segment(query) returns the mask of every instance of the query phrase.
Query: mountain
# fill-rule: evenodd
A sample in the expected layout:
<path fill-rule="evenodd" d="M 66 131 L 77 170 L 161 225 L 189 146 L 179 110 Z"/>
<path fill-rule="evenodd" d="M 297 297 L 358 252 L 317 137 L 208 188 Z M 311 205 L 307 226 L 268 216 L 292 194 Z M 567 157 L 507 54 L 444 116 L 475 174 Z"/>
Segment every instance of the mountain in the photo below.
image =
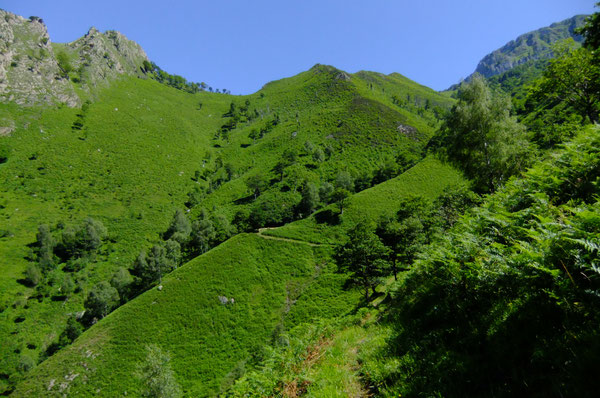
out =
<path fill-rule="evenodd" d="M 2 32 L 8 44 L 3 53 L 2 102 L 0 106 L 0 219 L 0 340 L 8 343 L 0 345 L 0 390 L 6 394 L 27 379 L 19 394 L 31 388 L 28 370 L 40 368 L 37 396 L 45 392 L 54 378 L 56 392 L 60 390 L 66 364 L 92 365 L 78 356 L 87 336 L 97 343 L 91 351 L 114 357 L 96 375 L 66 375 L 89 386 L 103 384 L 116 367 L 125 370 L 115 378 L 127 377 L 142 353 L 136 349 L 121 359 L 117 352 L 121 344 L 141 349 L 153 339 L 171 351 L 165 332 L 141 328 L 127 329 L 138 318 L 147 326 L 163 324 L 138 317 L 141 312 L 161 319 L 167 312 L 175 325 L 186 325 L 179 337 L 189 339 L 191 351 L 173 351 L 177 373 L 192 363 L 206 369 L 183 384 L 192 391 L 217 393 L 247 360 L 249 365 L 277 331 L 317 317 L 333 317 L 353 309 L 357 295 L 343 291 L 343 277 L 332 268 L 328 246 L 312 246 L 292 239 L 253 234 L 258 228 L 278 226 L 306 216 L 299 205 L 307 185 L 330 188 L 341 174 L 357 180 L 348 190 L 365 192 L 390 180 L 397 181 L 372 200 L 383 201 L 419 189 L 435 197 L 446 186 L 462 180 L 455 170 L 430 159 L 423 163 L 423 149 L 454 100 L 399 75 L 364 71 L 352 75 L 328 65 L 318 65 L 298 75 L 266 84 L 258 93 L 243 96 L 188 90 L 163 71 L 151 68 L 143 49 L 114 31 L 101 33 L 92 28 L 83 38 L 67 44 L 51 43 L 41 18 L 25 19 L 3 11 Z M 155 288 L 137 297 L 83 334 L 78 351 L 54 351 L 72 318 L 82 313 L 86 296 L 102 281 L 110 281 L 119 269 L 132 267 L 139 255 L 161 245 L 177 208 L 193 223 L 208 219 L 221 234 L 210 239 L 214 250 L 186 249 L 173 277 L 164 277 L 164 293 L 170 308 L 151 298 Z M 78 230 L 88 217 L 105 225 L 107 232 L 94 251 L 75 258 L 61 250 L 70 233 Z M 45 225 L 57 244 L 41 277 L 31 279 L 28 271 L 39 264 L 38 235 Z M 254 336 L 224 333 L 234 321 L 249 327 L 262 322 L 264 328 Z M 222 319 L 219 296 L 236 298 L 235 317 Z M 260 313 L 245 300 L 239 286 L 252 286 Z M 221 346 L 232 347 L 229 361 L 216 351 Z M 330 197 L 323 194 L 316 208 L 332 206 Z M 418 171 L 417 178 L 395 180 L 408 170 Z M 191 321 L 216 326 L 197 330 Z M 234 278 L 233 274 L 254 275 L 250 281 Z M 204 309 L 216 315 L 214 320 L 205 317 Z M 114 386 L 101 394 L 109 395 L 119 389 Z M 286 255 L 262 261 L 280 251 Z M 114 332 L 115 339 L 97 339 Z M 181 285 L 169 287 L 185 274 Z M 72 391 L 92 391 L 80 385 Z M 199 298 L 191 305 L 189 297 Z"/>
<path fill-rule="evenodd" d="M 147 57 L 139 45 L 129 40 L 115 30 L 102 33 L 93 28 L 83 37 L 71 43 L 52 43 L 42 19 L 38 17 L 24 18 L 0 9 L 0 101 L 30 106 L 37 104 L 65 104 L 71 107 L 80 105 L 82 101 L 81 91 L 89 95 L 91 90 L 122 75 L 142 75 L 140 67 Z"/>
<path fill-rule="evenodd" d="M 487 78 L 505 74 L 520 66 L 520 76 L 525 72 L 536 76 L 540 73 L 526 71 L 532 66 L 538 70 L 542 69 L 543 61 L 552 57 L 552 45 L 558 41 L 571 38 L 579 44 L 583 41 L 583 37 L 575 33 L 575 29 L 584 25 L 587 15 L 578 15 L 560 22 L 554 23 L 549 26 L 524 34 L 511 41 L 502 47 L 486 55 L 478 64 L 474 73 L 468 76 L 465 80 L 469 82 L 474 74 L 478 73 Z M 446 92 L 458 89 L 458 83 L 449 87 Z M 507 74 L 502 80 L 510 78 Z"/>

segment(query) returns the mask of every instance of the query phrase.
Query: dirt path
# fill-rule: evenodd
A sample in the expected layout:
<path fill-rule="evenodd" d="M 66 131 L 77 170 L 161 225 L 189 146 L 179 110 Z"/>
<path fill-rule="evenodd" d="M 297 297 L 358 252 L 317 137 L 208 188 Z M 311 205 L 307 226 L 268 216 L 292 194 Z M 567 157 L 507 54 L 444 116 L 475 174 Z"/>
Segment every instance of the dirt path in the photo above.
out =
<path fill-rule="evenodd" d="M 264 235 L 263 232 L 267 230 L 276 229 L 276 228 L 271 227 L 273 228 L 260 228 L 256 234 L 257 235 L 265 239 L 275 240 L 288 242 L 292 243 L 305 244 L 310 246 L 312 247 L 329 246 L 331 245 L 325 244 L 321 244 L 313 243 L 301 240 L 288 238 L 276 237 L 277 236 Z"/>

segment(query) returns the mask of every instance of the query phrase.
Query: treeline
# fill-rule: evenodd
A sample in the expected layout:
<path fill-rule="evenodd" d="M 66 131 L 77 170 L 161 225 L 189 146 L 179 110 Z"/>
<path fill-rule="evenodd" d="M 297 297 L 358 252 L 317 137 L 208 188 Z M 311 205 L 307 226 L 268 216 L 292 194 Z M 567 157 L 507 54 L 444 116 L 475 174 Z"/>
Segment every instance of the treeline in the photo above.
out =
<path fill-rule="evenodd" d="M 83 272 L 88 266 L 96 261 L 101 247 L 108 238 L 107 230 L 99 220 L 88 217 L 81 224 L 73 225 L 58 224 L 53 228 L 45 224 L 41 224 L 36 235 L 36 241 L 31 245 L 32 251 L 31 261 L 25 272 L 25 281 L 30 287 L 35 287 L 38 301 L 42 302 L 45 298 L 50 297 L 54 300 L 67 300 L 75 294 L 81 293 L 87 288 L 88 282 L 87 274 Z M 50 344 L 38 359 L 41 361 L 61 348 L 71 343 L 84 329 L 83 325 L 89 323 L 89 319 L 82 314 L 73 314 L 68 319 L 66 328 L 60 335 L 57 341 Z"/>
<path fill-rule="evenodd" d="M 180 90 L 191 93 L 197 93 L 201 91 L 206 91 L 227 94 L 232 94 L 228 89 L 215 89 L 203 82 L 199 83 L 195 82 L 188 82 L 184 77 L 177 75 L 173 75 L 166 72 L 153 62 L 145 60 L 140 68 L 143 73 L 158 81 L 159 82 Z"/>

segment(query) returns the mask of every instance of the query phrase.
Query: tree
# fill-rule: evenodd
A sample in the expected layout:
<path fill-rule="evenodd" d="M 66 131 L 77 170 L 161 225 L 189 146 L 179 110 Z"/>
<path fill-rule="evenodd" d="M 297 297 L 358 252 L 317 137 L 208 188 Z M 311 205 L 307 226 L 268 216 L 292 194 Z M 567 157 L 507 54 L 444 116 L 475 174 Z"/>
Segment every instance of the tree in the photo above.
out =
<path fill-rule="evenodd" d="M 71 275 L 67 274 L 63 274 L 61 279 L 59 289 L 61 297 L 62 295 L 65 299 L 69 298 L 74 291 L 75 289 L 75 284 Z"/>
<path fill-rule="evenodd" d="M 331 200 L 337 204 L 340 210 L 340 214 L 343 214 L 343 212 L 346 200 L 350 195 L 350 192 L 347 190 L 342 188 L 338 188 L 332 193 L 331 198 Z"/>
<path fill-rule="evenodd" d="M 387 266 L 387 262 L 388 250 L 370 228 L 366 222 L 360 222 L 348 232 L 348 240 L 345 244 L 338 246 L 335 250 L 334 258 L 339 268 L 350 273 L 350 280 L 364 288 L 365 300 L 369 299 L 369 288 L 375 295 L 375 289 Z"/>
<path fill-rule="evenodd" d="M 106 281 L 102 281 L 92 288 L 84 302 L 84 306 L 86 310 L 86 315 L 91 319 L 100 319 L 106 316 L 114 308 L 119 304 L 119 296 L 117 290 Z"/>
<path fill-rule="evenodd" d="M 156 345 L 146 345 L 146 356 L 145 361 L 138 366 L 138 377 L 143 383 L 144 387 L 141 394 L 145 397 L 160 398 L 174 398 L 182 396 L 182 391 L 175 378 L 175 376 L 170 364 L 170 357 L 168 353 L 164 352 Z"/>
<path fill-rule="evenodd" d="M 57 243 L 52 234 L 48 225 L 43 224 L 38 226 L 38 232 L 36 235 L 36 244 L 37 259 L 40 266 L 43 270 L 48 270 L 54 267 L 54 249 Z"/>
<path fill-rule="evenodd" d="M 172 220 L 170 225 L 165 233 L 163 238 L 166 240 L 173 239 L 181 243 L 185 242 L 189 236 L 191 231 L 191 225 L 189 220 L 187 216 L 184 211 L 180 209 L 176 209 Z"/>
<path fill-rule="evenodd" d="M 494 190 L 525 165 L 529 145 L 525 138 L 524 128 L 510 115 L 511 103 L 508 97 L 499 93 L 493 94 L 482 76 L 476 75 L 470 82 L 461 84 L 458 94 L 458 102 L 447 117 L 433 140 L 439 151 L 444 157 L 463 170 L 467 177 L 473 180 L 477 190 L 485 192 Z"/>
<path fill-rule="evenodd" d="M 333 193 L 334 192 L 334 188 L 332 184 L 326 181 L 320 185 L 319 190 L 319 195 L 320 199 L 323 204 L 329 204 Z"/>
<path fill-rule="evenodd" d="M 402 264 L 405 269 L 411 265 L 415 259 L 416 255 L 420 250 L 424 244 L 428 243 L 436 229 L 439 221 L 432 205 L 427 199 L 419 196 L 413 196 L 405 199 L 400 203 L 398 213 L 393 217 L 385 217 L 381 219 L 377 226 L 375 233 L 390 251 L 390 259 L 394 276 L 397 280 L 398 263 Z"/>
<path fill-rule="evenodd" d="M 335 184 L 334 184 L 336 188 L 345 190 L 349 192 L 352 192 L 354 188 L 353 178 L 352 177 L 348 172 L 344 171 L 340 171 L 337 175 L 335 180 Z"/>
<path fill-rule="evenodd" d="M 63 51 L 61 51 L 57 53 L 56 57 L 57 63 L 61 71 L 61 76 L 68 79 L 69 77 L 69 73 L 72 72 L 73 68 L 71 64 L 68 55 Z"/>
<path fill-rule="evenodd" d="M 576 33 L 583 35 L 585 38 L 584 44 L 583 42 L 584 47 L 590 50 L 597 50 L 600 46 L 600 13 L 597 12 L 587 17 L 585 25 L 578 29 Z M 596 2 L 596 7 L 600 7 L 600 2 Z"/>
<path fill-rule="evenodd" d="M 306 183 L 302 192 L 302 198 L 298 206 L 298 212 L 303 216 L 307 216 L 311 214 L 315 210 L 318 205 L 320 201 L 319 195 L 319 191 L 317 187 L 314 183 L 309 182 Z"/>
<path fill-rule="evenodd" d="M 309 155 L 313 153 L 315 149 L 315 148 L 314 144 L 310 141 L 305 141 L 304 145 L 304 149 L 307 155 Z"/>
<path fill-rule="evenodd" d="M 250 131 L 248 137 L 253 140 L 253 144 L 255 144 L 257 139 L 260 138 L 260 135 L 258 130 L 254 128 Z"/>
<path fill-rule="evenodd" d="M 134 263 L 132 271 L 139 278 L 141 285 L 145 288 L 158 281 L 160 284 L 162 281 L 162 276 L 172 270 L 178 265 L 174 255 L 171 246 L 168 251 L 164 244 L 155 244 L 147 254 L 145 250 L 142 250 Z"/>
<path fill-rule="evenodd" d="M 112 277 L 110 282 L 111 286 L 117 290 L 122 303 L 126 302 L 129 297 L 131 289 L 131 285 L 133 282 L 133 278 L 130 273 L 127 269 L 123 267 L 119 267 L 115 272 Z"/>
<path fill-rule="evenodd" d="M 216 235 L 213 222 L 209 218 L 204 211 L 200 219 L 194 221 L 192 228 L 190 243 L 192 247 L 192 251 L 202 254 L 209 250 L 211 247 L 211 242 L 215 239 Z"/>
<path fill-rule="evenodd" d="M 25 273 L 25 278 L 29 285 L 34 286 L 38 285 L 43 280 L 43 276 L 39 266 L 33 263 L 29 263 L 27 267 Z"/>
<path fill-rule="evenodd" d="M 566 103 L 585 119 L 592 123 L 598 122 L 598 102 L 600 98 L 600 67 L 594 58 L 594 54 L 585 48 L 574 49 L 567 41 L 554 47 L 555 58 L 550 60 L 542 78 L 533 91 L 532 96 L 544 107 L 553 107 L 559 103 Z"/>
<path fill-rule="evenodd" d="M 96 251 L 101 245 L 103 240 L 107 235 L 107 230 L 101 222 L 90 217 L 87 217 L 78 231 L 77 236 L 80 245 L 83 251 L 92 252 Z"/>
<path fill-rule="evenodd" d="M 246 184 L 253 194 L 255 199 L 265 190 L 267 186 L 267 182 L 263 176 L 256 174 L 251 176 L 246 180 Z"/>
<path fill-rule="evenodd" d="M 312 154 L 312 158 L 314 162 L 321 163 L 325 160 L 325 154 L 321 147 L 317 147 L 313 152 Z"/>

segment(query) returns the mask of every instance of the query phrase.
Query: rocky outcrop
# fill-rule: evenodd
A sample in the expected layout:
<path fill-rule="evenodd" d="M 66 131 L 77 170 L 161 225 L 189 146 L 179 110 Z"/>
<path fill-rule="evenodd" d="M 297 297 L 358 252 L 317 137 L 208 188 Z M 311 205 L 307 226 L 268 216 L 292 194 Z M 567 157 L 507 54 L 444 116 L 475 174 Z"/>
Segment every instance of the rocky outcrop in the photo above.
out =
<path fill-rule="evenodd" d="M 37 18 L 26 19 L 8 12 L 0 10 L 0 101 L 5 102 L 13 101 L 19 104 L 28 105 L 43 103 L 64 103 L 70 106 L 78 105 L 79 99 L 68 79 L 61 77 L 60 71 L 46 27 L 41 19 Z"/>
<path fill-rule="evenodd" d="M 65 104 L 72 107 L 80 104 L 81 100 L 76 93 L 75 87 L 93 95 L 94 91 L 122 75 L 143 75 L 140 67 L 148 59 L 141 46 L 115 31 L 100 32 L 92 27 L 85 36 L 73 42 L 64 44 L 52 43 L 42 19 L 35 17 L 28 19 L 0 10 L 0 102 L 15 102 L 22 105 L 51 104 Z"/>
<path fill-rule="evenodd" d="M 123 74 L 132 75 L 142 75 L 140 67 L 148 59 L 143 49 L 136 43 L 128 39 L 123 35 L 116 31 L 99 32 L 96 28 L 92 27 L 85 36 L 73 42 L 66 44 L 61 50 L 69 56 L 74 71 L 74 79 L 89 89 L 94 88 Z"/>
<path fill-rule="evenodd" d="M 560 40 L 571 38 L 580 43 L 584 38 L 574 33 L 575 29 L 583 25 L 587 16 L 579 15 L 560 22 L 555 23 L 547 27 L 521 35 L 517 39 L 510 42 L 501 48 L 485 56 L 479 63 L 476 69 L 475 73 L 479 73 L 485 77 L 489 77 L 503 73 L 517 66 L 533 60 L 548 58 L 552 57 L 552 52 L 551 48 L 554 43 Z"/>

